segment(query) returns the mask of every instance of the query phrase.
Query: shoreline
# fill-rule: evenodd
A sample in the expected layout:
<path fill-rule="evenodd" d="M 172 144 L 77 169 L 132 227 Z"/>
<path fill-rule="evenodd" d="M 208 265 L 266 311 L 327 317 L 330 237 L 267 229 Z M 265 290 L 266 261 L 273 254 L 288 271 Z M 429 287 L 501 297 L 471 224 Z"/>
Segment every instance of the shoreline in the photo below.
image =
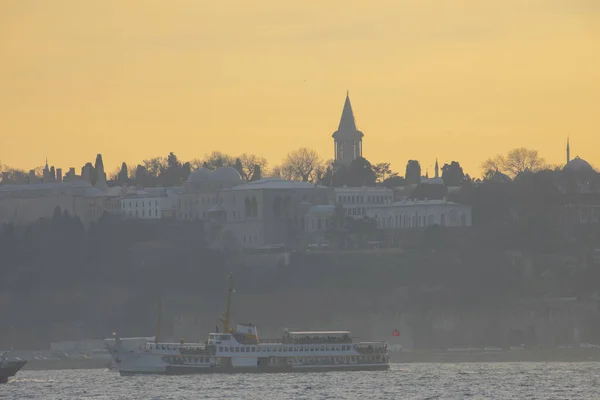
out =
<path fill-rule="evenodd" d="M 484 350 L 462 351 L 424 351 L 426 350 L 415 351 L 390 352 L 390 362 L 399 364 L 416 363 L 467 363 L 490 362 L 554 362 L 558 363 L 565 362 L 600 362 L 600 349 L 596 348 L 580 348 L 562 349 L 559 348 L 555 349 L 529 349 L 488 351 Z"/>

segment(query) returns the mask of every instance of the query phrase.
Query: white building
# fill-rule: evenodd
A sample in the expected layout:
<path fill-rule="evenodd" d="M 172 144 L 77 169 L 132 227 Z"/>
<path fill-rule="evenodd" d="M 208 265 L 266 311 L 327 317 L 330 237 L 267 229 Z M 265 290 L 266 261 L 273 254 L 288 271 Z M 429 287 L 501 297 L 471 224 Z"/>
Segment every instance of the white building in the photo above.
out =
<path fill-rule="evenodd" d="M 462 227 L 471 226 L 471 206 L 440 200 L 428 200 L 422 201 L 404 200 L 406 201 L 384 204 L 373 204 L 364 206 L 364 213 L 361 217 L 371 218 L 377 221 L 378 229 L 401 229 L 422 228 L 436 224 L 441 226 L 452 227 Z M 305 230 L 319 238 L 323 238 L 323 233 L 329 229 L 329 222 L 335 211 L 335 205 L 317 205 L 310 208 L 305 217 Z M 356 218 L 359 216 L 351 215 Z"/>
<path fill-rule="evenodd" d="M 344 187 L 334 188 L 335 202 L 343 206 L 348 216 L 359 218 L 366 215 L 366 209 L 372 207 L 392 204 L 394 200 L 394 191 L 385 187 L 365 187 Z"/>
<path fill-rule="evenodd" d="M 443 200 L 407 200 L 380 207 L 375 207 L 367 208 L 366 212 L 366 216 L 376 220 L 380 229 L 396 229 L 421 228 L 437 224 L 437 225 L 451 227 L 460 227 L 471 226 L 471 206 L 450 202 Z"/>
<path fill-rule="evenodd" d="M 153 219 L 172 218 L 176 216 L 178 204 L 182 188 L 172 187 L 174 188 L 150 188 L 138 189 L 130 192 L 120 199 L 121 216 L 125 219 Z"/>

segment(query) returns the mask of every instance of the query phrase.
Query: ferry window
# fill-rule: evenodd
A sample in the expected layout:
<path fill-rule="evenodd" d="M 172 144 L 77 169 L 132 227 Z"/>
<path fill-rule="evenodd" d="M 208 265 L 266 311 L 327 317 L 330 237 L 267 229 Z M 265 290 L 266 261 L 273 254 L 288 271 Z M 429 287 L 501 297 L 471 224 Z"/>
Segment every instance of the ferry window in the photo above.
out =
<path fill-rule="evenodd" d="M 250 347 L 246 347 L 246 352 L 251 352 L 251 348 Z"/>
<path fill-rule="evenodd" d="M 223 351 L 223 347 L 219 346 L 219 351 L 222 352 Z"/>
<path fill-rule="evenodd" d="M 257 351 L 256 350 L 255 347 L 252 347 L 251 350 L 253 352 Z"/>
<path fill-rule="evenodd" d="M 241 347 L 241 352 L 245 352 L 245 348 L 243 347 Z"/>

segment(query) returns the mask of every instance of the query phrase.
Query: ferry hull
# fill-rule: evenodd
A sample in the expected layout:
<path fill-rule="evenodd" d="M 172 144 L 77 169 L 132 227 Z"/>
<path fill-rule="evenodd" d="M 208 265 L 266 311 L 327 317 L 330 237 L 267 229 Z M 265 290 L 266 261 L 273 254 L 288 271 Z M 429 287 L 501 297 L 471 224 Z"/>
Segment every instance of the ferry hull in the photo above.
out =
<path fill-rule="evenodd" d="M 164 371 L 157 372 L 147 371 L 119 371 L 121 376 L 127 376 L 144 374 L 177 375 L 214 374 L 259 373 L 308 373 L 323 372 L 346 371 L 384 371 L 390 368 L 389 364 L 378 364 L 368 365 L 364 364 L 362 365 L 325 365 L 303 366 L 274 366 L 261 368 L 253 367 L 219 367 L 201 366 L 197 367 L 193 366 L 181 366 L 171 365 L 166 367 Z"/>
<path fill-rule="evenodd" d="M 9 361 L 0 367 L 0 383 L 7 383 L 9 378 L 15 376 L 18 371 L 26 364 L 26 361 Z"/>

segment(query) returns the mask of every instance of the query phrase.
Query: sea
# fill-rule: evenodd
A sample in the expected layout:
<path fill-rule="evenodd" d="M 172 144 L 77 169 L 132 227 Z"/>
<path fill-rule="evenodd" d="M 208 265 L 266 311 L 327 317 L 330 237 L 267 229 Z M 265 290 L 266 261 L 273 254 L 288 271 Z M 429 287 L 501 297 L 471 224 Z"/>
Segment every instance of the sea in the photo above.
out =
<path fill-rule="evenodd" d="M 219 399 L 361 399 L 589 399 L 600 400 L 600 363 L 487 363 L 433 364 L 393 364 L 388 372 L 337 372 L 315 373 L 259 374 L 172 376 L 145 376 L 123 377 L 112 371 L 100 370 L 20 371 L 15 379 L 4 385 L 0 385 L 0 399 L 93 400 L 112 399 L 116 400 Z"/>

